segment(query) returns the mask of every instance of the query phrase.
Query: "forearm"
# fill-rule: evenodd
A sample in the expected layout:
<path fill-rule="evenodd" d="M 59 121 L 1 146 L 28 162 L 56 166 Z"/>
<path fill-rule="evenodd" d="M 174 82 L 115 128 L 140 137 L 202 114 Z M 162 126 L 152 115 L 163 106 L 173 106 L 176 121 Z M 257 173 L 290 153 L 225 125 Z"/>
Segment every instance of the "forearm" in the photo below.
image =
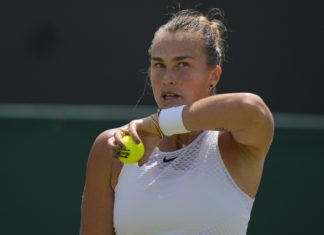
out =
<path fill-rule="evenodd" d="M 245 93 L 233 93 L 231 94 L 227 94 L 212 96 L 199 100 L 184 108 L 183 113 L 183 121 L 186 128 L 191 131 L 198 130 L 202 130 L 225 129 L 229 131 L 234 132 L 252 124 L 254 122 L 261 118 L 264 107 L 260 103 L 256 95 Z"/>
<path fill-rule="evenodd" d="M 192 104 L 185 107 L 182 114 L 184 126 L 190 131 L 203 130 L 214 130 L 216 129 L 229 131 L 237 142 L 241 144 L 257 148 L 263 151 L 267 150 L 268 147 L 272 140 L 273 130 L 273 119 L 270 111 L 259 96 L 248 93 L 232 93 L 230 94 L 225 94 L 208 97 L 197 101 Z"/>

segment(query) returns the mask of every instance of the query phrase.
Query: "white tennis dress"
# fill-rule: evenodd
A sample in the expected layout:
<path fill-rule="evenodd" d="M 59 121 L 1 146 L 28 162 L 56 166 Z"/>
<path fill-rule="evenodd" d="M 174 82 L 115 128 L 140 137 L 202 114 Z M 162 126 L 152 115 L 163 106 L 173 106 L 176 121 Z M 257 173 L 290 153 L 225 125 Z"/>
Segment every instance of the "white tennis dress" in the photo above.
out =
<path fill-rule="evenodd" d="M 134 165 L 124 165 L 119 177 L 119 181 L 115 189 L 114 222 L 115 231 L 117 235 L 246 235 L 247 228 L 254 199 L 250 197 L 240 189 L 232 179 L 223 162 L 219 151 L 217 131 L 203 131 L 192 143 L 181 149 L 171 152 L 162 152 L 156 148 L 145 165 L 141 167 Z"/>

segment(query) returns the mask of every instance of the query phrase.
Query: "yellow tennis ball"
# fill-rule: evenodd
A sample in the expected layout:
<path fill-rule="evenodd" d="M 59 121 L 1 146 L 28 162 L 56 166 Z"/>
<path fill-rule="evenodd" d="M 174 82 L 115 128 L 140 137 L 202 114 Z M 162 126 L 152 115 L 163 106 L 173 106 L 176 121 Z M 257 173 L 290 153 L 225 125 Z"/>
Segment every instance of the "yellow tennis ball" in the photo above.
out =
<path fill-rule="evenodd" d="M 137 144 L 131 136 L 127 135 L 123 137 L 123 140 L 125 144 L 125 147 L 119 150 L 118 153 L 118 159 L 122 162 L 126 164 L 134 164 L 136 163 L 143 157 L 144 153 L 144 146 L 142 142 L 138 144 Z"/>

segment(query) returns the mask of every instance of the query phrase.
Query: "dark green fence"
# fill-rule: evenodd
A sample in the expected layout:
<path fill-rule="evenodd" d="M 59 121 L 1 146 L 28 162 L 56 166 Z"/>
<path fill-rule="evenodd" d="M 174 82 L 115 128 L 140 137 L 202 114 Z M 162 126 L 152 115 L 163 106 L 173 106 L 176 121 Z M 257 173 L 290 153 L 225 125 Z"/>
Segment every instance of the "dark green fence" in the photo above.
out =
<path fill-rule="evenodd" d="M 47 235 L 77 235 L 79 231 L 80 215 L 80 207 L 87 157 L 93 141 L 97 134 L 106 129 L 123 123 L 120 122 L 106 121 L 83 121 L 20 119 L 2 119 L 0 120 L 1 174 L 1 198 L 2 205 L 0 234 L 16 235 L 20 234 Z M 248 235 L 320 234 L 324 208 L 323 203 L 324 194 L 322 190 L 323 186 L 324 144 L 324 130 L 277 129 L 271 150 L 267 158 L 261 187 L 256 199 L 249 228 Z"/>

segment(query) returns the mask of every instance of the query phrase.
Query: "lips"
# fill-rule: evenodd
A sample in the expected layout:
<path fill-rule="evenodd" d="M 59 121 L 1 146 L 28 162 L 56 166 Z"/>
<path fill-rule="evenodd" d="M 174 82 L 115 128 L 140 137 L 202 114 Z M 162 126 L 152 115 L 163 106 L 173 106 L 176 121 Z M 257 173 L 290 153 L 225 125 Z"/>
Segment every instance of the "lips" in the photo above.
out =
<path fill-rule="evenodd" d="M 162 98 L 165 100 L 170 100 L 175 99 L 180 97 L 180 95 L 176 93 L 172 92 L 162 92 Z"/>

